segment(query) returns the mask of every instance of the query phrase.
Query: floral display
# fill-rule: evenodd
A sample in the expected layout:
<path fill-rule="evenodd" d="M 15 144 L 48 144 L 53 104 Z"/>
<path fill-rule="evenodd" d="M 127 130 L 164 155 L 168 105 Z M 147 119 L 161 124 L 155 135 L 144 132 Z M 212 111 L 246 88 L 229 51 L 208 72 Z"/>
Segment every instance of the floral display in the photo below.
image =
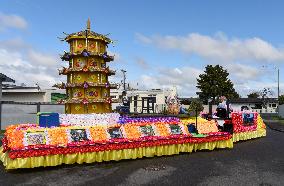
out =
<path fill-rule="evenodd" d="M 48 153 L 53 149 L 75 147 L 81 146 L 85 148 L 85 146 L 93 146 L 108 145 L 104 148 L 110 148 L 107 146 L 113 143 L 129 143 L 134 142 L 136 143 L 148 141 L 148 145 L 154 144 L 150 141 L 178 139 L 178 144 L 184 140 L 191 141 L 191 140 L 195 141 L 182 124 L 174 124 L 177 122 L 172 118 L 171 125 L 164 122 L 160 122 L 154 123 L 152 119 L 149 125 L 149 120 L 136 120 L 138 123 L 130 123 L 107 125 L 79 126 L 65 126 L 49 128 L 42 128 L 35 124 L 25 125 L 13 125 L 8 128 L 3 142 L 4 150 L 10 153 L 16 151 L 25 151 L 34 149 L 41 149 L 43 152 L 45 148 Z M 128 145 L 133 147 L 138 145 L 130 144 Z M 157 121 L 162 121 L 160 117 Z M 225 136 L 231 135 L 223 133 Z M 160 142 L 158 143 L 161 145 L 164 143 Z M 209 141 L 213 139 L 208 139 Z"/>
<path fill-rule="evenodd" d="M 60 114 L 59 117 L 60 123 L 65 126 L 75 126 L 73 125 L 79 126 L 77 125 L 84 126 L 105 125 L 112 125 L 118 123 L 120 116 L 118 113 L 105 113 L 103 114 Z"/>
<path fill-rule="evenodd" d="M 61 125 L 60 127 L 46 128 L 41 127 L 36 124 L 26 124 L 12 125 L 7 128 L 5 135 L 2 141 L 3 145 L 3 152 L 7 152 L 10 159 L 29 157 L 43 156 L 48 155 L 93 152 L 126 149 L 166 145 L 189 143 L 202 143 L 223 140 L 227 140 L 232 138 L 231 134 L 227 132 L 218 132 L 215 121 L 208 121 L 199 117 L 197 127 L 199 131 L 199 135 L 190 134 L 187 128 L 188 124 L 195 123 L 195 119 L 184 119 L 180 120 L 174 117 L 138 118 L 122 118 L 117 115 L 111 115 L 92 116 L 87 117 L 82 114 L 77 116 L 67 115 L 61 115 L 61 121 L 65 121 L 65 125 Z M 242 131 L 253 130 L 257 127 L 261 128 L 265 127 L 261 118 L 255 113 L 253 113 L 253 124 L 247 124 L 252 122 L 250 114 L 244 124 L 243 113 L 233 113 L 232 118 L 236 127 L 235 131 Z M 103 117 L 112 121 L 112 124 L 104 123 L 99 123 L 104 121 Z M 94 117 L 94 124 L 88 123 L 89 117 Z M 82 122 L 86 125 L 72 125 L 77 122 Z"/>
<path fill-rule="evenodd" d="M 66 146 L 68 142 L 68 138 L 66 130 L 66 128 L 58 127 L 54 128 L 48 129 L 48 136 L 50 141 L 50 145 L 59 146 Z"/>
<path fill-rule="evenodd" d="M 139 117 L 135 118 L 123 117 L 121 119 L 120 117 L 119 123 L 125 124 L 126 123 L 141 123 L 146 124 L 155 123 L 162 122 L 160 123 L 174 124 L 178 124 L 180 121 L 180 119 L 176 117 Z"/>
<path fill-rule="evenodd" d="M 141 132 L 140 132 L 138 127 L 140 126 L 134 125 L 125 125 L 123 126 L 125 134 L 125 135 L 128 139 L 132 140 L 133 139 L 137 139 L 141 136 Z"/>
<path fill-rule="evenodd" d="M 161 123 L 157 123 L 155 126 L 156 129 L 158 134 L 161 136 L 169 136 L 170 134 L 170 132 L 168 124 Z"/>
<path fill-rule="evenodd" d="M 234 125 L 234 132 L 236 133 L 252 131 L 256 131 L 257 127 L 257 123 L 258 113 L 254 112 L 253 113 L 237 112 L 233 112 L 232 114 L 231 112 L 233 127 Z M 251 118 L 244 118 L 244 114 L 248 114 L 250 115 L 249 117 Z"/>
<path fill-rule="evenodd" d="M 71 146 L 67 148 L 52 148 L 32 149 L 28 149 L 24 151 L 13 151 L 9 152 L 9 157 L 12 159 L 19 158 L 32 157 L 49 155 L 60 154 L 67 154 L 80 153 L 93 152 L 113 150 L 129 149 L 136 148 L 156 146 L 167 145 L 177 144 L 190 143 L 200 143 L 211 142 L 216 141 L 227 140 L 231 138 L 231 137 L 230 133 L 226 135 L 217 135 L 204 138 L 193 138 L 189 137 L 183 138 L 159 139 L 153 139 L 151 140 L 146 138 L 142 141 L 133 141 L 129 142 L 125 141 L 121 141 L 116 143 L 113 140 L 113 143 L 105 144 L 99 144 L 83 146 Z"/>
<path fill-rule="evenodd" d="M 211 120 L 212 121 L 209 121 L 200 117 L 198 117 L 197 120 L 197 129 L 199 133 L 205 134 L 213 132 L 218 132 L 218 128 L 215 121 Z M 195 118 L 193 119 L 184 119 L 183 118 L 182 123 L 187 126 L 189 124 L 194 124 L 196 127 L 195 122 L 196 124 L 196 120 Z"/>
<path fill-rule="evenodd" d="M 12 126 L 7 127 L 5 135 L 7 140 L 7 144 L 9 148 L 13 148 L 17 149 L 24 148 L 24 144 L 23 141 L 24 137 L 24 133 L 23 131 L 19 129 L 15 126 L 12 125 Z"/>
<path fill-rule="evenodd" d="M 266 127 L 266 126 L 263 121 L 261 117 L 258 115 L 257 120 L 257 129 L 261 129 L 261 128 L 265 129 Z"/>
<path fill-rule="evenodd" d="M 94 127 L 90 127 L 90 135 L 93 141 L 107 141 L 108 137 L 106 129 L 106 127 L 102 126 L 92 126 Z"/>

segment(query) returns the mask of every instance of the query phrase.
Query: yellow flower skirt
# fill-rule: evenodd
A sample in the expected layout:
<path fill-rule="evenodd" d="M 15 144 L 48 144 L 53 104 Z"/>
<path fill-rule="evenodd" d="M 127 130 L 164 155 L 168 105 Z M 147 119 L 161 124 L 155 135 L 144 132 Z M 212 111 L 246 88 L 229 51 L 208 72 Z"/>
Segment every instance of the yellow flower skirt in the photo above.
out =
<path fill-rule="evenodd" d="M 255 138 L 263 137 L 266 136 L 266 129 L 264 128 L 259 128 L 261 129 L 257 129 L 256 131 L 245 132 L 237 133 L 233 133 L 233 142 L 241 141 L 243 140 L 247 140 Z"/>
<path fill-rule="evenodd" d="M 115 150 L 95 152 L 68 154 L 62 155 L 64 154 L 53 155 L 34 157 L 22 158 L 10 159 L 8 153 L 2 153 L 3 148 L 0 146 L 0 159 L 5 167 L 7 169 L 28 168 L 52 166 L 55 166 L 63 164 L 72 164 L 76 163 L 80 164 L 115 160 L 116 161 L 124 159 L 135 159 L 145 157 L 149 157 L 178 154 L 184 152 L 193 152 L 199 150 L 212 150 L 216 148 L 233 148 L 233 143 L 232 138 L 228 140 L 216 141 L 211 142 L 199 143 L 193 143 L 177 144 L 160 146 L 146 147 L 137 148 L 129 149 Z"/>

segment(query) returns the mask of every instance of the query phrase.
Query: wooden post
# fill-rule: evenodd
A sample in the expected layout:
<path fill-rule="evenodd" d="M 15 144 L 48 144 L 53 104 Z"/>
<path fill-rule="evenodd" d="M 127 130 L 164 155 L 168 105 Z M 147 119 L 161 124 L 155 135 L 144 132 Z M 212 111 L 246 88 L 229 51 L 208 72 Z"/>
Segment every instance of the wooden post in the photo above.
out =
<path fill-rule="evenodd" d="M 198 134 L 197 124 L 198 126 L 197 121 L 198 123 L 197 119 L 198 121 L 197 117 L 197 113 L 198 111 L 196 106 L 195 110 L 196 124 L 196 134 Z"/>
<path fill-rule="evenodd" d="M 2 116 L 2 100 L 0 98 L 0 130 L 2 130 L 2 122 L 1 124 Z"/>
<path fill-rule="evenodd" d="M 0 131 L 2 128 L 2 124 L 1 126 L 2 122 L 1 124 L 2 118 L 2 78 L 0 78 Z"/>
<path fill-rule="evenodd" d="M 40 112 L 40 102 L 39 102 L 35 105 L 37 105 L 37 113 Z"/>

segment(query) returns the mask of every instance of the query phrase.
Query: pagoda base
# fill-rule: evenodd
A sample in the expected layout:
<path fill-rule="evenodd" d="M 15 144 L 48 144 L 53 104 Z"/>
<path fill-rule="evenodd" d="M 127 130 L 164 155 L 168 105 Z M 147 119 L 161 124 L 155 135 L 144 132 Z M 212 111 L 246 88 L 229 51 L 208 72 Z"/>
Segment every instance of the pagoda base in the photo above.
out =
<path fill-rule="evenodd" d="M 111 108 L 111 104 L 109 103 L 91 103 L 87 104 L 79 103 L 65 103 L 65 113 L 68 114 L 84 114 L 101 113 L 109 113 L 112 111 Z"/>
<path fill-rule="evenodd" d="M 167 155 L 173 155 L 185 152 L 189 153 L 194 152 L 198 150 L 212 150 L 220 148 L 233 148 L 233 142 L 231 138 L 226 140 L 215 141 L 200 143 L 191 143 L 177 144 L 158 146 L 146 147 L 142 147 L 130 149 L 112 150 L 107 151 L 91 152 L 82 153 L 64 154 L 51 155 L 34 157 L 10 159 L 8 152 L 3 153 L 3 147 L 0 147 L 0 159 L 3 163 L 6 169 L 31 168 L 39 167 L 56 166 L 63 164 L 72 164 L 76 163 L 80 164 L 85 163 L 90 163 L 108 161 L 116 161 L 124 159 L 134 159 L 146 157 L 162 156 Z"/>

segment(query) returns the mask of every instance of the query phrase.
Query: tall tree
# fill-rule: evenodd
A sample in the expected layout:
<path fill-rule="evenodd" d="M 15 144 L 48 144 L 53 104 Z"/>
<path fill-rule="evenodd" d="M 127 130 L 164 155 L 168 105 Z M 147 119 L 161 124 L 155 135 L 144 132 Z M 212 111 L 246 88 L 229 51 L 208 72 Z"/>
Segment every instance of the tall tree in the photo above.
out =
<path fill-rule="evenodd" d="M 253 92 L 247 95 L 249 99 L 250 98 L 256 98 L 260 97 L 260 93 L 256 92 Z"/>
<path fill-rule="evenodd" d="M 266 108 L 267 108 L 267 104 L 269 101 L 269 96 L 272 96 L 273 94 L 272 90 L 269 88 L 263 88 L 259 93 L 262 100 L 263 107 Z"/>
<path fill-rule="evenodd" d="M 212 99 L 212 102 L 214 105 L 220 96 L 225 96 L 230 99 L 233 98 L 238 98 L 240 97 L 238 93 L 234 89 L 232 81 L 228 78 L 229 74 L 222 66 L 218 65 L 214 66 L 210 65 L 206 65 L 204 73 L 199 75 L 199 78 L 197 78 L 197 85 L 196 87 L 201 91 L 197 92 L 197 94 L 202 101 L 207 103 L 208 99 Z"/>
<path fill-rule="evenodd" d="M 277 101 L 279 101 L 279 105 L 280 105 L 284 104 L 284 95 L 280 95 L 282 96 L 279 96 L 279 100 Z"/>

